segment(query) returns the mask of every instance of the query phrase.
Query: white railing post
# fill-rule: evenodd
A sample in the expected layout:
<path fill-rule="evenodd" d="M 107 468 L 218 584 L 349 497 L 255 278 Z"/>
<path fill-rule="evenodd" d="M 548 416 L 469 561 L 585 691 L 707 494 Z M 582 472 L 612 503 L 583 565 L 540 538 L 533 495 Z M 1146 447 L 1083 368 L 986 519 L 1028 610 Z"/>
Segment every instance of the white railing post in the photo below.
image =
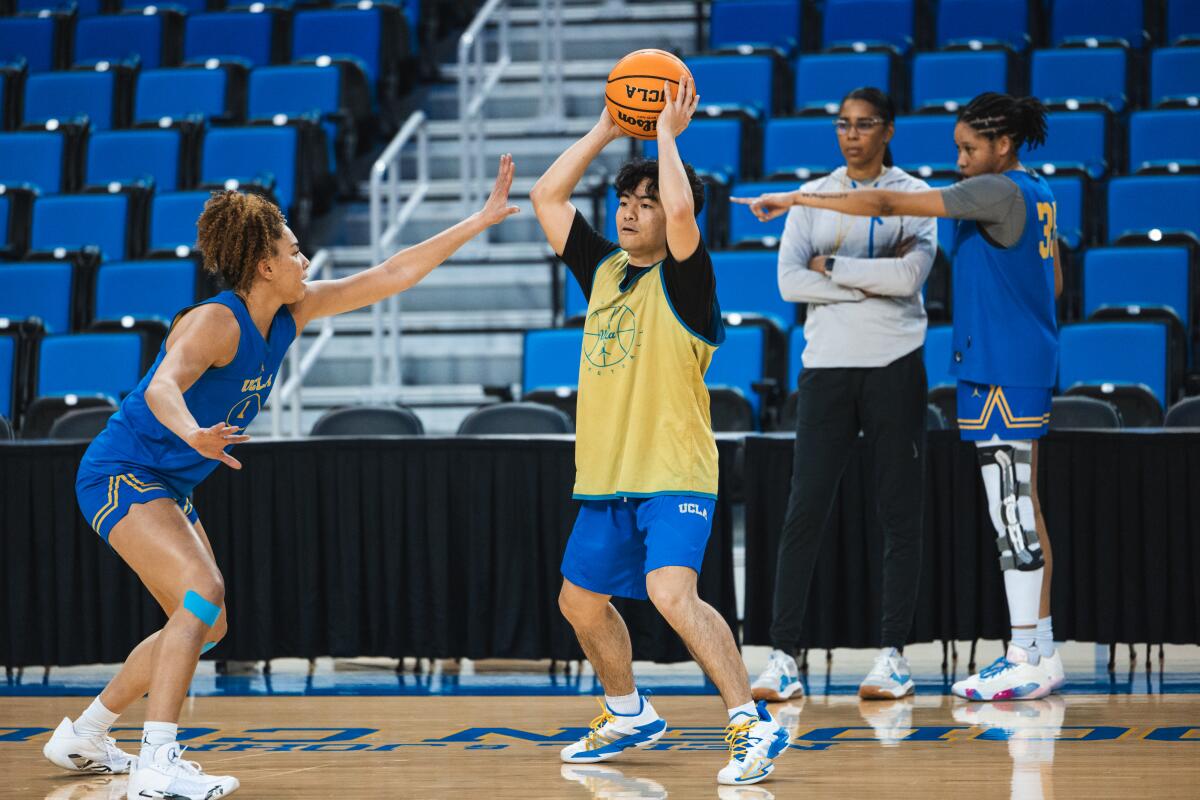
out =
<path fill-rule="evenodd" d="M 541 87 L 540 102 L 541 126 L 543 130 L 561 130 L 565 124 L 564 79 L 564 67 L 562 46 L 563 0 L 539 0 L 539 56 L 541 61 L 540 80 Z"/>

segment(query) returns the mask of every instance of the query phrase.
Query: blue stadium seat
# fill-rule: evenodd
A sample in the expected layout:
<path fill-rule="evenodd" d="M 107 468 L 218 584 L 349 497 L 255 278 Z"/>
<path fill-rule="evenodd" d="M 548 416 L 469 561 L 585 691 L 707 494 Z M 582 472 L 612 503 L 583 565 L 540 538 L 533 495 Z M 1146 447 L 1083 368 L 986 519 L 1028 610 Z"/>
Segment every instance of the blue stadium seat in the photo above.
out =
<path fill-rule="evenodd" d="M 1043 145 L 1032 149 L 1027 145 L 1022 151 L 1021 160 L 1026 166 L 1041 169 L 1047 164 L 1052 164 L 1056 173 L 1065 170 L 1086 172 L 1093 179 L 1103 178 L 1108 170 L 1107 118 L 1104 113 L 1097 111 L 1078 111 L 1074 112 L 1052 112 L 1047 115 L 1047 139 Z"/>
<path fill-rule="evenodd" d="M 965 104 L 977 95 L 987 91 L 1006 92 L 1008 85 L 1007 55 L 1003 51 L 992 50 L 983 52 L 960 51 L 917 54 L 913 61 L 912 94 L 912 108 L 917 109 L 943 106 L 952 111 Z"/>
<path fill-rule="evenodd" d="M 145 68 L 178 65 L 181 52 L 179 18 L 175 15 L 154 12 L 95 16 L 81 19 L 77 22 L 74 40 L 74 64 L 89 65 L 104 61 L 118 63 L 136 63 Z"/>
<path fill-rule="evenodd" d="M 678 149 L 684 161 L 691 164 L 696 170 L 720 176 L 726 181 L 736 179 L 742 173 L 742 128 L 739 119 L 696 119 L 678 138 Z M 644 143 L 644 155 L 648 158 L 658 158 L 657 141 L 649 140 Z"/>
<path fill-rule="evenodd" d="M 184 61 L 190 63 L 202 63 L 209 59 L 241 63 L 249 67 L 263 66 L 272 63 L 274 24 L 274 15 L 267 13 L 250 13 L 231 11 L 204 14 L 188 17 L 185 30 Z"/>
<path fill-rule="evenodd" d="M 1092 0 L 1055 0 L 1050 9 L 1051 43 L 1056 46 L 1066 43 L 1076 43 L 1095 38 L 1101 43 L 1116 42 L 1127 44 L 1132 48 L 1141 48 L 1146 42 L 1144 13 L 1142 0 L 1121 0 L 1117 2 L 1096 2 Z"/>
<path fill-rule="evenodd" d="M 58 11 L 67 12 L 74 10 L 81 17 L 93 16 L 101 13 L 103 0 L 17 0 L 16 7 L 18 13 L 26 13 L 44 11 Z"/>
<path fill-rule="evenodd" d="M 1193 47 L 1159 48 L 1151 55 L 1151 68 L 1150 103 L 1157 106 L 1168 103 L 1184 105 L 1192 107 L 1200 106 L 1200 48 Z M 1196 35 L 1200 41 L 1200 31 Z"/>
<path fill-rule="evenodd" d="M 776 239 L 781 237 L 786 219 L 786 214 L 768 222 L 759 222 L 747 206 L 731 203 L 729 214 L 729 240 L 731 244 Z M 733 185 L 730 190 L 731 197 L 755 197 L 761 194 L 771 192 L 792 191 L 798 188 L 796 180 L 786 182 L 752 182 Z"/>
<path fill-rule="evenodd" d="M 788 390 L 795 389 L 797 385 L 799 377 L 803 370 L 803 363 L 802 356 L 807 344 L 803 325 L 795 325 L 790 329 L 788 341 L 788 372 L 786 377 Z"/>
<path fill-rule="evenodd" d="M 1200 110 L 1162 110 L 1131 113 L 1129 127 L 1129 168 L 1131 172 L 1159 169 L 1171 165 L 1193 168 L 1200 166 Z M 1200 220 L 1196 220 L 1196 227 L 1200 228 Z"/>
<path fill-rule="evenodd" d="M 714 49 L 747 44 L 775 47 L 788 54 L 798 50 L 802 31 L 801 3 L 791 0 L 717 0 L 711 4 L 709 48 Z"/>
<path fill-rule="evenodd" d="M 926 115 L 898 117 L 895 124 L 895 134 L 891 142 L 891 148 L 896 165 L 924 178 L 934 173 L 956 174 L 957 153 L 953 133 L 956 122 L 954 116 Z"/>
<path fill-rule="evenodd" d="M 726 330 L 726 338 L 714 355 L 704 379 L 709 388 L 727 387 L 739 390 L 751 406 L 757 419 L 760 406 L 760 397 L 751 385 L 764 379 L 764 355 L 766 343 L 765 331 L 761 328 L 749 326 L 728 326 Z"/>
<path fill-rule="evenodd" d="M 45 337 L 40 344 L 37 396 L 60 396 L 65 394 L 104 395 L 116 402 L 135 387 L 140 379 L 141 340 L 139 336 L 131 333 L 99 334 L 94 333 Z"/>
<path fill-rule="evenodd" d="M 1189 251 L 1182 247 L 1119 247 L 1089 249 L 1083 259 L 1083 316 L 1088 317 L 1103 306 L 1163 306 L 1172 309 L 1185 324 L 1190 316 Z"/>
<path fill-rule="evenodd" d="M 335 144 L 340 140 L 337 116 L 344 108 L 341 92 L 341 73 L 336 66 L 292 65 L 291 66 L 261 67 L 251 72 L 249 84 L 248 117 L 253 120 L 267 120 L 280 113 L 292 118 L 310 115 L 321 121 L 326 134 L 330 164 L 338 164 Z"/>
<path fill-rule="evenodd" d="M 830 114 L 836 113 L 844 96 L 853 89 L 874 86 L 886 92 L 891 89 L 891 58 L 885 53 L 869 52 L 861 53 L 817 54 L 801 56 L 795 63 L 795 86 L 794 107 L 798 110 L 822 110 Z"/>
<path fill-rule="evenodd" d="M 187 255 L 195 245 L 197 234 L 196 224 L 211 193 L 206 191 L 195 191 L 157 194 L 151 202 L 149 233 L 149 253 L 178 252 L 182 255 Z M 187 251 L 178 251 L 183 246 Z"/>
<path fill-rule="evenodd" d="M 1168 404 L 1167 327 L 1159 323 L 1084 323 L 1065 326 L 1060 330 L 1059 389 L 1065 391 L 1076 385 L 1095 385 L 1107 383 L 1144 385 L 1153 393 L 1162 408 Z"/>
<path fill-rule="evenodd" d="M 700 89 L 702 106 L 715 106 L 744 108 L 761 116 L 769 116 L 773 113 L 774 83 L 774 64 L 769 56 L 763 55 L 729 56 L 697 56 L 686 59 L 687 65 Z"/>
<path fill-rule="evenodd" d="M 1070 249 L 1075 250 L 1090 240 L 1090 227 L 1086 225 L 1088 218 L 1086 188 L 1083 178 L 1074 176 L 1047 177 L 1046 179 L 1056 202 L 1056 220 L 1059 236 Z"/>
<path fill-rule="evenodd" d="M 71 326 L 73 264 L 69 262 L 19 262 L 0 266 L 0 316 L 12 319 L 40 318 L 47 333 L 56 334 L 70 332 Z"/>
<path fill-rule="evenodd" d="M 956 385 L 956 379 L 950 372 L 952 360 L 952 326 L 930 326 L 927 331 L 924 349 L 924 358 L 927 376 L 927 384 L 930 389 Z"/>
<path fill-rule="evenodd" d="M 54 69 L 56 65 L 56 34 L 60 25 L 54 17 L 9 17 L 0 19 L 0 64 L 24 58 L 31 73 L 42 72 Z"/>
<path fill-rule="evenodd" d="M 3 251 L 15 245 L 12 228 L 11 213 L 11 204 L 7 195 L 0 194 L 0 251 Z"/>
<path fill-rule="evenodd" d="M 0 133 L 0 184 L 11 186 L 26 184 L 34 188 L 41 194 L 56 194 L 69 189 L 66 140 L 61 132 L 31 131 L 18 133 Z"/>
<path fill-rule="evenodd" d="M 100 269 L 96 278 L 95 301 L 93 318 L 97 320 L 117 320 L 126 315 L 137 319 L 154 319 L 169 323 L 177 312 L 195 302 L 196 266 L 192 260 L 146 260 L 140 261 L 106 263 Z"/>
<path fill-rule="evenodd" d="M 182 154 L 182 134 L 177 130 L 127 130 L 99 132 L 91 137 L 88 146 L 86 185 L 103 186 L 113 182 L 124 184 L 152 181 L 154 190 L 168 192 L 177 190 L 180 182 L 180 162 Z"/>
<path fill-rule="evenodd" d="M 297 162 L 299 139 L 297 129 L 288 126 L 271 127 L 215 128 L 205 136 L 202 159 L 201 182 L 210 185 L 222 184 L 231 178 L 245 184 L 273 180 L 275 197 L 284 213 L 288 213 L 297 199 Z"/>
<path fill-rule="evenodd" d="M 868 46 L 885 45 L 894 48 L 901 53 L 906 53 L 913 47 L 914 21 L 914 0 L 827 0 L 824 10 L 823 46 L 827 48 L 861 43 Z"/>
<path fill-rule="evenodd" d="M 334 60 L 349 59 L 359 65 L 372 88 L 395 66 L 387 62 L 390 42 L 386 41 L 382 7 L 373 7 L 366 9 L 337 9 L 304 11 L 296 14 L 293 21 L 292 60 L 299 61 L 328 56 Z"/>
<path fill-rule="evenodd" d="M 564 301 L 564 318 L 569 319 L 586 314 L 588 305 L 587 300 L 583 295 L 578 283 L 568 271 L 564 283 L 565 296 Z"/>
<path fill-rule="evenodd" d="M 1200 176 L 1137 176 L 1114 178 L 1109 182 L 1107 232 L 1108 242 L 1114 242 L 1124 235 L 1149 233 L 1157 230 L 1164 234 L 1179 232 L 1191 232 L 1194 237 L 1200 217 Z"/>
<path fill-rule="evenodd" d="M 938 218 L 937 225 L 938 245 L 948 258 L 953 258 L 953 248 L 956 232 L 957 220 L 945 218 Z M 953 184 L 958 179 L 950 178 L 931 178 L 927 182 L 931 189 L 942 188 Z M 925 288 L 928 289 L 928 283 Z"/>
<path fill-rule="evenodd" d="M 770 176 L 782 173 L 790 173 L 802 180 L 807 180 L 810 176 L 829 173 L 845 163 L 838 142 L 838 136 L 831 120 L 826 117 L 802 117 L 769 120 L 765 128 L 763 156 L 763 175 Z"/>
<path fill-rule="evenodd" d="M 34 204 L 31 249 L 35 251 L 52 251 L 59 247 L 74 252 L 86 246 L 99 247 L 103 261 L 125 259 L 128 254 L 128 223 L 129 197 L 122 194 L 99 195 L 63 195 L 39 198 Z"/>
<path fill-rule="evenodd" d="M 124 11 L 143 9 L 153 6 L 159 8 L 175 8 L 189 15 L 203 15 L 208 9 L 208 0 L 169 0 L 169 2 L 158 2 L 158 0 L 122 0 L 121 7 Z"/>
<path fill-rule="evenodd" d="M 13 397 L 15 385 L 16 357 L 16 341 L 14 337 L 8 336 L 0 336 L 0 415 L 9 420 L 13 419 Z"/>
<path fill-rule="evenodd" d="M 1038 50 L 1033 53 L 1031 69 L 1031 93 L 1049 104 L 1062 104 L 1076 101 L 1081 105 L 1102 104 L 1119 113 L 1124 110 L 1127 100 L 1127 58 L 1124 50 L 1117 48 L 1070 48 L 1061 50 Z"/>
<path fill-rule="evenodd" d="M 1200 6 L 1192 0 L 1167 0 L 1166 7 L 1166 43 L 1174 45 L 1182 42 L 1193 43 L 1200 41 Z"/>
<path fill-rule="evenodd" d="M 226 115 L 228 108 L 227 101 L 228 75 L 224 69 L 203 69 L 175 68 L 142 71 L 138 77 L 133 119 L 135 123 L 156 121 L 166 118 L 178 120 L 196 117 L 214 118 Z"/>
<path fill-rule="evenodd" d="M 577 387 L 583 336 L 583 328 L 565 328 L 560 329 L 529 330 L 524 334 L 522 384 L 524 392 L 562 386 Z"/>
<path fill-rule="evenodd" d="M 31 75 L 26 82 L 23 119 L 25 123 L 41 123 L 51 119 L 68 122 L 83 116 L 87 117 L 93 130 L 106 130 L 113 127 L 119 127 L 122 121 L 115 113 L 115 74 L 111 71 L 97 72 L 59 72 Z"/>
<path fill-rule="evenodd" d="M 787 330 L 795 321 L 795 304 L 782 299 L 778 286 L 777 271 L 778 254 L 774 251 L 741 250 L 711 253 L 716 280 L 718 304 L 723 314 L 759 314 L 768 318 L 783 330 Z"/>
<path fill-rule="evenodd" d="M 1028 11 L 1029 5 L 1028 0 L 939 0 L 936 43 L 939 48 L 978 42 L 984 45 L 1003 44 L 1018 52 L 1024 51 L 1030 44 Z"/>

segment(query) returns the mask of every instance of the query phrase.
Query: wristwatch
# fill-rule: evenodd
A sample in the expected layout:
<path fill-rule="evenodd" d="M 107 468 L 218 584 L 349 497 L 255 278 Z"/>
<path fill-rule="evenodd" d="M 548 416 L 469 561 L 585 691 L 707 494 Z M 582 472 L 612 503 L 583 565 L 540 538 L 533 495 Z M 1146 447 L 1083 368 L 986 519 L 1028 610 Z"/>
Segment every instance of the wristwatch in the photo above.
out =
<path fill-rule="evenodd" d="M 832 272 L 834 267 L 835 261 L 835 256 L 827 256 L 824 265 L 824 269 L 827 274 Z"/>

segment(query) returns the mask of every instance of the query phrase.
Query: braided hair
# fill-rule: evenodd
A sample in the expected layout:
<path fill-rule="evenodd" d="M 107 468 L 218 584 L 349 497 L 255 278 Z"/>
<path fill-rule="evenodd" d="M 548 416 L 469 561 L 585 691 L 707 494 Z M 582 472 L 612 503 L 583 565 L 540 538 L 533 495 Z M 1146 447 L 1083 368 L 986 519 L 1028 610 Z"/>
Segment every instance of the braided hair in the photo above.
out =
<path fill-rule="evenodd" d="M 1016 97 L 1006 94 L 987 92 L 977 96 L 968 104 L 959 110 L 957 119 L 988 139 L 994 140 L 1002 136 L 1008 136 L 1013 140 L 1014 150 L 1018 150 L 1027 143 L 1032 148 L 1044 144 L 1047 132 L 1046 107 L 1035 97 Z"/>
<path fill-rule="evenodd" d="M 276 241 L 283 236 L 285 220 L 278 207 L 269 200 L 259 195 L 229 190 L 214 193 L 206 203 L 197 224 L 198 228 L 197 248 L 203 253 L 204 269 L 211 274 L 220 276 L 231 289 L 243 294 L 249 291 L 260 261 L 273 255 Z"/>

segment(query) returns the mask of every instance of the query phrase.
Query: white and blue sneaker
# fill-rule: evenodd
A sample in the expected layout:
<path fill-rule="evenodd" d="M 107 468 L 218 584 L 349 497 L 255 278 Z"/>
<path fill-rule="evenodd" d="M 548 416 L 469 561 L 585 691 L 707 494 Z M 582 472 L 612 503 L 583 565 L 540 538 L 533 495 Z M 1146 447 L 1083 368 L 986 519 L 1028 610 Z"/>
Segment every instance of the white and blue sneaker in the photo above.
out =
<path fill-rule="evenodd" d="M 798 694 L 803 697 L 803 686 L 799 677 L 798 667 L 793 657 L 777 649 L 770 652 L 767 664 L 763 671 L 751 686 L 751 694 L 754 701 L 783 702 Z"/>
<path fill-rule="evenodd" d="M 663 736 L 667 728 L 665 720 L 658 715 L 646 697 L 640 696 L 641 708 L 636 714 L 624 715 L 615 713 L 601 700 L 602 713 L 591 721 L 588 734 L 560 751 L 560 758 L 567 763 L 592 763 L 609 760 L 632 748 L 644 748 L 652 745 Z"/>
<path fill-rule="evenodd" d="M 590 764 L 564 764 L 561 768 L 561 774 L 564 779 L 578 783 L 588 790 L 596 800 L 617 800 L 621 798 L 639 798 L 639 800 L 665 800 L 668 796 L 668 791 L 660 784 L 650 779 L 634 777 L 630 778 L 614 767 Z"/>
<path fill-rule="evenodd" d="M 953 684 L 951 693 L 964 699 L 978 701 L 1017 700 L 1031 700 L 1047 696 L 1053 689 L 1053 680 L 1041 666 L 1037 653 L 1011 643 L 1006 654 L 978 673 Z"/>
<path fill-rule="evenodd" d="M 787 729 L 774 720 L 767 710 L 765 701 L 758 701 L 756 717 L 746 713 L 737 714 L 726 727 L 725 740 L 729 747 L 730 758 L 727 764 L 718 774 L 718 783 L 725 785 L 749 785 L 763 780 L 770 775 L 774 768 L 774 760 L 788 748 L 790 739 Z"/>
<path fill-rule="evenodd" d="M 897 700 L 871 701 L 859 701 L 859 712 L 863 719 L 873 728 L 876 738 L 883 747 L 896 747 L 913 732 L 912 722 L 914 701 L 911 697 Z"/>
<path fill-rule="evenodd" d="M 875 659 L 873 667 L 860 685 L 858 692 L 860 698 L 868 700 L 895 700 L 916 692 L 907 660 L 893 647 L 883 649 Z"/>

